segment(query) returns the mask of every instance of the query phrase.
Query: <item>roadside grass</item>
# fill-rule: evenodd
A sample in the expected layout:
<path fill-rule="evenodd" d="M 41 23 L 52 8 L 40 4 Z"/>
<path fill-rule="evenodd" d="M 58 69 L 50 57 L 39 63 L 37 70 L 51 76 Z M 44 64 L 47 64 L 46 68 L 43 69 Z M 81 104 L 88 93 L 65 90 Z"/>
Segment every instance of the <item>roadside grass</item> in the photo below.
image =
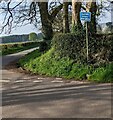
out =
<path fill-rule="evenodd" d="M 6 55 L 15 53 L 20 52 L 24 50 L 30 49 L 36 47 L 38 47 L 38 44 L 27 44 L 29 45 L 25 44 L 27 45 L 17 44 L 12 45 L 14 44 L 10 45 L 12 44 L 6 44 L 4 48 L 1 44 L 0 47 L 0 57 L 2 55 Z M 9 46 L 8 47 L 8 45 L 9 45 Z"/>
<path fill-rule="evenodd" d="M 29 53 L 19 60 L 18 64 L 22 66 L 24 69 L 25 67 L 26 66 L 30 65 L 33 60 L 40 56 L 41 56 L 42 52 L 39 52 L 39 50 L 34 50 L 33 52 Z"/>
<path fill-rule="evenodd" d="M 107 65 L 103 67 L 99 67 L 94 70 L 91 75 L 90 74 L 88 79 L 91 81 L 98 82 L 113 82 L 113 62 L 109 64 L 107 64 Z"/>
<path fill-rule="evenodd" d="M 107 64 L 104 66 L 100 66 L 96 68 L 95 68 L 92 66 L 91 65 L 89 66 L 85 64 L 74 63 L 74 61 L 67 57 L 59 58 L 59 56 L 54 52 L 54 48 L 51 48 L 50 50 L 45 53 L 42 53 L 37 50 L 30 53 L 24 57 L 19 61 L 19 65 L 23 68 L 27 70 L 27 71 L 31 71 L 32 73 L 44 75 L 58 77 L 60 77 L 68 79 L 83 80 L 87 80 L 93 82 L 103 83 L 108 82 L 113 82 L 113 63 Z"/>

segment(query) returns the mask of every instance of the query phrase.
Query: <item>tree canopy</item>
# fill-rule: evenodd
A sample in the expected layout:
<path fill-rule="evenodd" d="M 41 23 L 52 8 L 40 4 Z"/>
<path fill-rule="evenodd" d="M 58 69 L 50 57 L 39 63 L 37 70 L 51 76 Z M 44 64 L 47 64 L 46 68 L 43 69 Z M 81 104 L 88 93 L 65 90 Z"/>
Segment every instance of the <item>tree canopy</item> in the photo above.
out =
<path fill-rule="evenodd" d="M 29 34 L 29 40 L 32 41 L 36 41 L 38 38 L 37 34 L 33 32 Z"/>
<path fill-rule="evenodd" d="M 83 29 L 83 25 L 80 20 L 80 12 L 83 11 L 89 11 L 92 13 L 91 16 L 91 21 L 89 24 L 89 32 L 90 30 L 91 34 L 95 34 L 97 30 L 96 31 L 97 17 L 103 12 L 101 11 L 104 7 L 105 10 L 110 11 L 110 5 L 108 2 L 107 6 L 103 6 L 104 2 L 100 1 L 100 3 L 93 0 L 89 0 L 86 2 L 78 1 L 80 2 L 73 0 L 70 2 L 63 1 L 63 2 L 56 1 L 52 2 L 53 1 L 37 2 L 34 1 L 30 2 L 26 1 L 28 0 L 23 0 L 19 2 L 16 2 L 12 0 L 10 0 L 5 2 L 1 1 L 0 4 L 0 8 L 2 12 L 3 16 L 3 23 L 1 28 L 1 32 L 4 32 L 2 31 L 6 30 L 6 32 L 11 32 L 11 28 L 12 29 L 17 26 L 17 27 L 28 24 L 32 24 L 36 26 L 35 27 L 40 26 L 40 28 L 42 31 L 45 40 L 49 40 L 52 39 L 53 36 L 55 31 L 55 26 L 59 27 L 59 30 L 62 26 L 64 27 L 60 30 L 63 32 L 67 33 L 71 31 L 72 30 L 78 30 Z M 60 14 L 61 18 L 57 16 L 59 16 Z M 70 8 L 68 7 L 71 6 Z"/>

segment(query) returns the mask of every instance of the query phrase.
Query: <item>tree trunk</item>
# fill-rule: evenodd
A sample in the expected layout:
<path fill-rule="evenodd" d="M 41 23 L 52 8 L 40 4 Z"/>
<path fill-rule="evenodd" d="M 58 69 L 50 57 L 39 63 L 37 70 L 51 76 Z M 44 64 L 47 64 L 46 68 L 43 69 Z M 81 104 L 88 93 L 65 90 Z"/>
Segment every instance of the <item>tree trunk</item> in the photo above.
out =
<path fill-rule="evenodd" d="M 90 2 L 88 2 L 86 7 L 88 8 L 86 10 L 91 12 L 91 21 L 88 26 L 89 29 L 91 34 L 95 34 L 97 30 L 96 29 L 96 16 L 97 6 L 95 0 L 90 0 Z"/>
<path fill-rule="evenodd" d="M 63 32 L 65 33 L 69 33 L 69 26 L 68 13 L 68 2 L 64 2 L 63 5 Z"/>
<path fill-rule="evenodd" d="M 42 27 L 42 32 L 44 35 L 44 39 L 49 40 L 51 40 L 53 36 L 52 22 L 51 22 L 49 17 L 50 17 L 48 13 L 48 2 L 39 2 L 38 4 L 40 12 Z"/>
<path fill-rule="evenodd" d="M 81 3 L 82 2 L 77 2 L 77 0 L 72 0 L 72 31 L 74 29 L 75 32 L 77 30 L 75 29 L 80 30 L 82 29 L 82 25 L 80 19 Z"/>

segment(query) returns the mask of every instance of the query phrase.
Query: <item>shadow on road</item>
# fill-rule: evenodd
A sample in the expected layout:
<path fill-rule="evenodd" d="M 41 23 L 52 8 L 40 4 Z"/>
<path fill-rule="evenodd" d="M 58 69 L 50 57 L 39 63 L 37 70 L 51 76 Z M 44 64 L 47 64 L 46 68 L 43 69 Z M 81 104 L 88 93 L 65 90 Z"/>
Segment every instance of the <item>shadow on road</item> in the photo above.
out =
<path fill-rule="evenodd" d="M 54 85 L 52 88 L 52 85 L 48 87 L 45 84 L 41 83 L 32 83 L 30 82 L 26 83 L 10 83 L 13 85 L 9 85 L 9 88 L 7 84 L 5 85 L 7 86 L 5 90 L 4 88 L 2 92 L 3 94 L 2 99 L 3 103 L 2 104 L 3 106 L 12 105 L 16 105 L 35 102 L 39 102 L 54 101 L 59 100 L 72 99 L 70 98 L 77 100 L 81 99 L 86 100 L 99 101 L 103 100 L 104 101 L 111 101 L 111 85 L 101 84 L 83 84 L 63 86 L 59 86 L 55 87 Z M 13 87 L 10 87 L 11 86 Z"/>
<path fill-rule="evenodd" d="M 45 79 L 45 80 L 46 81 L 37 83 L 33 82 L 34 80 L 38 80 L 37 76 L 23 76 L 26 74 L 20 73 L 15 73 L 17 72 L 12 73 L 5 68 L 4 66 L 9 65 L 7 64 L 17 60 L 27 53 L 20 53 L 15 55 L 6 56 L 2 58 L 3 62 L 3 66 L 2 71 L 4 71 L 2 75 L 3 75 L 3 80 L 6 81 L 10 81 L 8 82 L 3 82 L 2 87 L 2 99 L 3 113 L 6 117 L 8 113 L 12 115 L 10 116 L 19 116 L 18 111 L 19 109 L 19 111 L 23 110 L 20 116 L 25 114 L 25 113 L 29 116 L 31 116 L 27 114 L 27 110 L 30 110 L 29 114 L 36 116 L 45 116 L 45 117 L 51 114 L 51 116 L 59 116 L 59 114 L 62 116 L 70 116 L 72 117 L 77 115 L 78 116 L 85 116 L 83 115 L 92 117 L 99 116 L 110 116 L 111 114 L 110 108 L 111 104 L 111 84 L 92 84 L 86 83 L 74 84 L 56 83 L 52 83 L 50 79 L 49 82 Z M 35 114 L 34 113 L 34 108 L 36 109 Z M 33 105 L 28 105 L 28 104 L 32 104 Z"/>

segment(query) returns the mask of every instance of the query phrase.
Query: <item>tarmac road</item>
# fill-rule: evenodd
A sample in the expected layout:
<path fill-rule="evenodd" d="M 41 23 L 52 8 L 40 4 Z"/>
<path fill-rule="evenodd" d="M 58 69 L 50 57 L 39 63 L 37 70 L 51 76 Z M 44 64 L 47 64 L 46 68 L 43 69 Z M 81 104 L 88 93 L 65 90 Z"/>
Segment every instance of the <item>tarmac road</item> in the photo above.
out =
<path fill-rule="evenodd" d="M 2 80 L 1 79 L 2 85 L 0 89 L 2 89 L 2 118 L 111 118 L 111 84 L 108 83 L 104 84 L 96 84 L 84 82 L 75 81 L 65 82 L 68 80 L 63 80 L 60 78 L 52 78 L 40 76 L 26 74 L 17 72 L 17 71 L 8 70 L 3 66 L 7 66 L 11 62 L 19 59 L 29 51 L 26 51 L 15 54 L 9 55 L 3 57 Z"/>

